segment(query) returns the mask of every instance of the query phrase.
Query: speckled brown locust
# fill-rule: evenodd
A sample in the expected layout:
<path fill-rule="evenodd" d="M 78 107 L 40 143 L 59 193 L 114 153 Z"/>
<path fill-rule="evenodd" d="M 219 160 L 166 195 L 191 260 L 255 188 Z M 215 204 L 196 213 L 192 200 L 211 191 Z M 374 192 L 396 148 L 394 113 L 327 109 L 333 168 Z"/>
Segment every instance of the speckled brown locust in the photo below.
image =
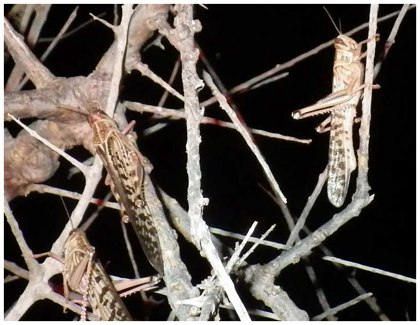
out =
<path fill-rule="evenodd" d="M 80 229 L 73 229 L 70 234 L 64 245 L 64 267 L 63 271 L 64 293 L 65 297 L 69 297 L 69 288 L 73 291 L 82 294 L 82 311 L 81 320 L 86 320 L 86 308 L 88 302 L 94 314 L 98 317 L 100 321 L 128 321 L 133 320 L 121 299 L 110 278 L 95 255 L 95 249 L 89 243 L 84 232 Z"/>
<path fill-rule="evenodd" d="M 159 282 L 159 277 L 149 277 L 132 280 L 126 280 L 119 284 L 114 285 L 109 276 L 103 267 L 96 255 L 95 249 L 89 242 L 82 227 L 74 229 L 70 232 L 69 236 L 64 244 L 63 251 L 63 258 L 57 255 L 49 252 L 35 255 L 32 257 L 37 258 L 44 256 L 49 256 L 63 263 L 63 272 L 64 296 L 68 299 L 76 294 L 80 294 L 82 298 L 71 298 L 81 303 L 82 308 L 81 319 L 83 321 L 87 320 L 87 306 L 91 308 L 93 314 L 101 321 L 128 321 L 133 320 L 130 314 L 122 301 L 121 297 L 141 290 L 145 291 L 155 288 L 155 284 Z M 119 292 L 135 286 L 135 288 L 126 291 L 120 295 Z"/>
<path fill-rule="evenodd" d="M 93 142 L 96 147 L 96 152 L 101 159 L 108 173 L 106 183 L 111 186 L 112 191 L 121 208 L 121 215 L 124 222 L 130 221 L 135 231 L 143 249 L 149 261 L 156 270 L 162 275 L 164 271 L 159 237 L 153 217 L 147 204 L 144 193 L 144 173 L 150 173 L 152 166 L 148 160 L 139 151 L 133 138 L 120 131 L 115 121 L 109 117 L 102 110 L 94 110 L 89 114 L 88 121 L 93 131 Z"/>
<path fill-rule="evenodd" d="M 89 124 L 93 132 L 93 143 L 96 148 L 96 152 L 102 161 L 108 173 L 105 183 L 110 186 L 112 192 L 120 206 L 122 220 L 126 223 L 131 222 L 145 254 L 152 266 L 158 271 L 160 275 L 164 275 L 164 269 L 159 237 L 155 222 L 151 213 L 144 194 L 144 189 L 145 173 L 150 173 L 153 167 L 147 158 L 140 153 L 133 137 L 127 134 L 133 125 L 131 125 L 124 131 L 121 132 L 116 122 L 103 111 L 99 109 L 95 109 L 89 112 L 77 108 L 65 107 L 60 107 L 74 111 L 87 116 Z"/>
<path fill-rule="evenodd" d="M 356 114 L 356 108 L 361 96 L 361 90 L 368 85 L 362 83 L 364 72 L 364 66 L 360 60 L 364 57 L 361 53 L 362 45 L 371 40 L 371 38 L 359 43 L 349 37 L 341 34 L 334 40 L 334 46 L 336 51 L 333 69 L 333 92 L 313 105 L 294 111 L 291 116 L 295 119 L 300 119 L 320 114 L 331 113 L 330 117 L 317 128 L 317 132 L 325 132 L 330 130 L 329 157 L 328 166 L 328 178 L 327 191 L 329 200 L 334 206 L 338 207 L 342 206 L 346 197 L 352 171 L 356 168 L 357 164 L 354 152 L 353 143 L 353 125 Z M 328 123 L 331 127 L 327 128 Z"/>

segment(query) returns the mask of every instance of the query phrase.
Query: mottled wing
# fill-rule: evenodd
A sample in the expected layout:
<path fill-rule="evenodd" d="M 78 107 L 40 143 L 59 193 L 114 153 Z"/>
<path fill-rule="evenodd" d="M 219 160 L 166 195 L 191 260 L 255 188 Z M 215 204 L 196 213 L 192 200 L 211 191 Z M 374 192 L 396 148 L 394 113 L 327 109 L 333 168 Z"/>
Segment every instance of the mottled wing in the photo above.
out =
<path fill-rule="evenodd" d="M 95 249 L 89 243 L 83 231 L 75 229 L 66 243 L 65 248 L 65 268 L 64 277 L 65 285 L 67 285 L 74 291 L 83 295 L 87 290 L 87 299 L 92 309 L 92 312 L 102 321 L 128 321 L 132 320 L 131 316 L 121 299 L 108 275 L 105 271 L 94 253 Z M 91 268 L 89 273 L 88 264 L 90 264 Z M 76 275 L 80 273 L 80 277 Z"/>
<path fill-rule="evenodd" d="M 135 180 L 130 180 L 128 176 L 131 173 L 126 170 L 131 167 L 125 165 L 130 162 L 126 160 L 123 162 L 118 158 L 127 156 L 126 148 L 124 148 L 119 140 L 118 136 L 109 136 L 104 143 L 97 147 L 97 153 L 101 158 L 106 169 L 111 179 L 110 187 L 112 192 L 120 206 L 121 210 L 120 212 L 123 221 L 126 222 L 135 217 L 133 210 L 128 208 L 132 206 L 130 201 L 136 191 L 134 189 L 134 184 Z M 124 152 L 118 152 L 118 150 L 124 150 Z"/>
<path fill-rule="evenodd" d="M 97 258 L 95 259 L 92 270 L 91 284 L 89 287 L 89 292 L 88 299 L 94 313 L 101 321 L 130 321 L 132 319 L 127 309 L 115 288 L 107 273 L 105 271 Z"/>
<path fill-rule="evenodd" d="M 149 261 L 152 265 L 159 273 L 163 274 L 163 264 L 159 238 L 153 218 L 145 201 L 143 192 L 144 170 L 135 146 L 127 137 L 121 134 L 120 136 L 109 136 L 106 142 L 110 159 L 112 160 L 110 164 L 116 168 L 115 172 L 111 173 L 112 182 L 115 186 L 114 193 L 122 208 L 122 216 L 127 215 L 137 235 L 143 249 Z M 115 194 L 119 190 L 123 190 L 126 196 Z"/>
<path fill-rule="evenodd" d="M 353 148 L 352 131 L 352 127 L 355 114 L 355 107 L 352 105 L 343 105 L 342 109 L 333 111 L 331 114 L 331 125 L 329 151 L 329 165 L 327 191 L 329 200 L 334 206 L 339 207 L 343 204 L 347 194 L 351 173 L 356 167 L 356 162 Z"/>

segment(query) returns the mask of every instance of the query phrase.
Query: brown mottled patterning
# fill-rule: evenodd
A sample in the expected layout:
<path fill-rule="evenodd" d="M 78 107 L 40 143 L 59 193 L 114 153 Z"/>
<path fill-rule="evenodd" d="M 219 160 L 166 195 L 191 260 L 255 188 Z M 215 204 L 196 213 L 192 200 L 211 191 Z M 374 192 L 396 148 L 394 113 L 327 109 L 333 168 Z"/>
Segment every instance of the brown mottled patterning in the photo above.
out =
<path fill-rule="evenodd" d="M 108 275 L 103 268 L 96 256 L 94 247 L 90 245 L 83 231 L 79 229 L 74 229 L 70 234 L 64 246 L 64 270 L 63 274 L 64 280 L 64 293 L 67 298 L 69 293 L 69 288 L 73 291 L 77 292 L 83 295 L 83 307 L 82 320 L 86 320 L 86 304 L 88 301 L 92 309 L 93 314 L 97 316 L 100 321 L 132 321 L 133 319 L 126 308 Z"/>
<path fill-rule="evenodd" d="M 347 194 L 351 174 L 357 165 L 353 146 L 352 131 L 354 119 L 356 115 L 356 108 L 361 96 L 361 90 L 367 85 L 362 83 L 364 65 L 360 62 L 362 44 L 371 40 L 369 39 L 359 43 L 344 35 L 339 35 L 335 40 L 334 44 L 336 51 L 333 70 L 333 91 L 334 92 L 312 105 L 293 112 L 291 117 L 299 119 L 330 112 L 331 116 L 317 128 L 317 132 L 324 132 L 328 130 L 325 126 L 329 120 L 330 124 L 329 163 L 327 190 L 329 200 L 334 206 L 339 207 L 343 204 Z"/>
<path fill-rule="evenodd" d="M 135 231 L 143 249 L 149 261 L 156 270 L 162 275 L 164 271 L 159 236 L 152 216 L 144 195 L 144 172 L 151 172 L 151 164 L 138 150 L 134 140 L 129 136 L 122 133 L 114 120 L 110 118 L 101 110 L 94 110 L 89 116 L 88 120 L 94 134 L 94 144 L 97 149 L 97 153 L 101 159 L 108 173 L 107 182 L 111 187 L 113 193 L 121 208 L 121 217 L 124 222 L 130 221 Z"/>

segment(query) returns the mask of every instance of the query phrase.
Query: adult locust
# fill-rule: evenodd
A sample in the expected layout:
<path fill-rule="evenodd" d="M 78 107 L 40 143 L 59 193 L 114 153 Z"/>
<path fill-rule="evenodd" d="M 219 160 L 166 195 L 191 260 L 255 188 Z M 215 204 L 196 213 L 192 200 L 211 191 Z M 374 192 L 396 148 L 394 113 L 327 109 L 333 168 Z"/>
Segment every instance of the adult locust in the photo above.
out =
<path fill-rule="evenodd" d="M 35 255 L 32 257 L 37 258 L 47 255 L 57 260 L 63 264 L 63 275 L 64 295 L 68 300 L 71 292 L 81 295 L 81 299 L 78 299 L 82 306 L 81 321 L 87 320 L 87 307 L 90 306 L 93 314 L 101 321 L 129 321 L 133 320 L 122 300 L 121 297 L 141 290 L 146 291 L 154 288 L 160 278 L 150 277 L 127 281 L 116 287 L 105 270 L 97 257 L 95 249 L 89 242 L 84 231 L 84 227 L 72 229 L 63 247 L 63 258 L 57 255 L 49 252 Z M 133 286 L 137 287 L 119 295 L 119 292 Z"/>
<path fill-rule="evenodd" d="M 313 105 L 292 112 L 293 119 L 300 119 L 316 115 L 327 113 L 331 113 L 329 118 L 322 123 L 317 129 L 318 132 L 323 132 L 330 131 L 327 192 L 329 200 L 334 206 L 339 207 L 344 203 L 347 193 L 352 171 L 356 168 L 357 164 L 354 152 L 353 143 L 353 125 L 356 114 L 356 108 L 361 96 L 361 90 L 368 85 L 362 83 L 364 72 L 364 65 L 360 62 L 364 56 L 362 53 L 362 45 L 373 39 L 373 37 L 359 43 L 347 36 L 341 34 L 334 40 L 334 46 L 336 51 L 333 68 L 333 92 Z M 370 85 L 377 89 L 379 87 Z M 331 125 L 327 128 L 328 123 Z"/>
<path fill-rule="evenodd" d="M 135 230 L 144 252 L 152 266 L 162 275 L 164 271 L 162 256 L 158 232 L 156 228 L 154 219 L 146 202 L 144 191 L 144 175 L 151 172 L 152 166 L 148 160 L 139 151 L 133 138 L 120 131 L 115 121 L 106 115 L 103 111 L 96 109 L 89 113 L 88 120 L 93 132 L 93 143 L 96 148 L 96 152 L 102 161 L 108 173 L 106 184 L 110 186 L 113 193 L 118 203 L 120 204 L 122 221 L 126 222 L 130 221 Z"/>
<path fill-rule="evenodd" d="M 93 132 L 93 143 L 96 148 L 96 152 L 102 161 L 108 173 L 105 182 L 106 185 L 110 185 L 112 192 L 120 206 L 122 220 L 126 223 L 131 223 L 139 240 L 145 254 L 152 266 L 162 275 L 164 271 L 161 247 L 159 237 L 152 214 L 145 198 L 144 189 L 145 173 L 150 173 L 153 167 L 147 158 L 140 153 L 135 142 L 134 138 L 127 134 L 131 128 L 127 128 L 124 132 L 120 130 L 116 122 L 100 109 L 95 109 L 88 113 L 82 110 L 65 107 L 66 108 L 88 116 L 88 122 Z"/>
<path fill-rule="evenodd" d="M 95 255 L 95 249 L 90 245 L 84 232 L 80 229 L 73 229 L 70 234 L 64 245 L 64 267 L 63 271 L 64 293 L 65 297 L 69 297 L 69 288 L 73 291 L 83 295 L 82 306 L 82 315 L 81 320 L 86 320 L 86 307 L 88 301 L 93 312 L 101 321 L 129 321 L 133 320 L 130 314 L 121 299 L 110 278 Z"/>

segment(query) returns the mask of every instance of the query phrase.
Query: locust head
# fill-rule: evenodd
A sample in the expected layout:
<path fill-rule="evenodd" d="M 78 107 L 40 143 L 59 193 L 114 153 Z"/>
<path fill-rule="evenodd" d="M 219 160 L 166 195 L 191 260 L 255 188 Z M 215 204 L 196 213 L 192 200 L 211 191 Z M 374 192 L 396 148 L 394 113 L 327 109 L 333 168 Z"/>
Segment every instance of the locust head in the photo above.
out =
<path fill-rule="evenodd" d="M 118 129 L 116 122 L 109 117 L 105 112 L 99 109 L 95 109 L 89 114 L 88 118 L 88 122 L 93 131 L 94 136 L 93 143 L 97 146 L 102 144 L 113 130 Z"/>

